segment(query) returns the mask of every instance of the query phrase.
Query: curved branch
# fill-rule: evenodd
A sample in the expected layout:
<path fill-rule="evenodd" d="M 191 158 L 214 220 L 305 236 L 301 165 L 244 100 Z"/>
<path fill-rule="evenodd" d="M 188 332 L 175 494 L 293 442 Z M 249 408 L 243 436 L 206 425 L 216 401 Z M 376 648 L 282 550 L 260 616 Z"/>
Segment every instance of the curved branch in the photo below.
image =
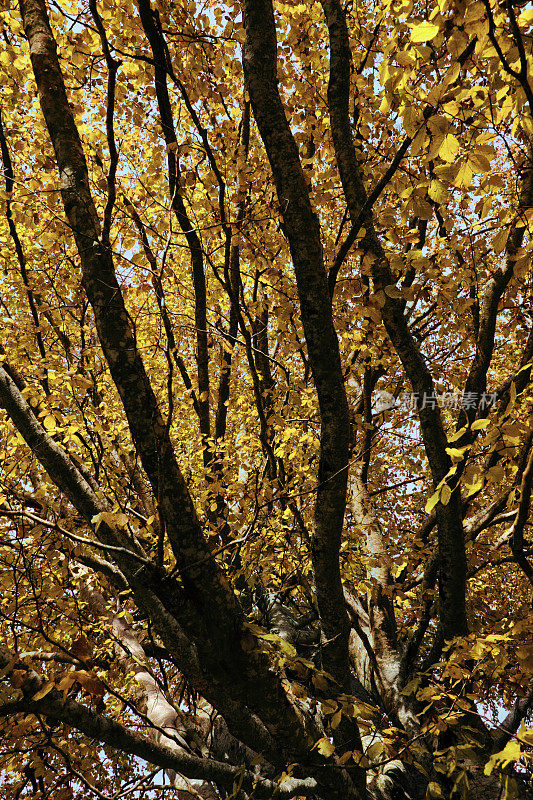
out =
<path fill-rule="evenodd" d="M 330 39 L 330 85 L 327 89 L 333 140 L 339 173 L 352 219 L 356 220 L 367 199 L 358 164 L 348 112 L 350 85 L 350 47 L 345 15 L 339 0 L 323 0 Z M 383 301 L 382 316 L 385 327 L 415 392 L 419 398 L 434 397 L 434 383 L 426 362 L 409 329 L 404 311 L 406 301 L 391 298 L 386 290 L 395 283 L 390 264 L 374 228 L 371 216 L 365 220 L 365 233 L 360 245 L 371 260 L 375 292 L 381 292 Z M 444 636 L 449 639 L 467 632 L 466 601 L 466 560 L 459 493 L 454 491 L 447 505 L 438 504 L 436 511 L 439 535 L 440 565 L 440 599 L 439 610 Z M 446 451 L 447 441 L 438 404 L 420 402 L 418 409 L 425 448 L 435 486 L 445 479 L 451 468 L 451 459 Z"/>
<path fill-rule="evenodd" d="M 350 423 L 337 337 L 333 322 L 331 305 L 324 266 L 318 219 L 312 207 L 296 144 L 286 117 L 277 86 L 277 42 L 272 0 L 246 0 L 243 5 L 246 40 L 243 55 L 243 65 L 253 111 L 268 157 L 274 178 L 283 218 L 282 226 L 288 240 L 295 272 L 307 349 L 318 397 L 322 424 L 318 490 L 315 511 L 312 553 L 320 618 L 324 639 L 324 666 L 343 687 L 349 688 L 348 648 L 349 626 L 340 577 L 339 552 L 345 508 L 350 435 Z"/>
<path fill-rule="evenodd" d="M 533 448 L 530 452 L 526 467 L 523 473 L 520 489 L 520 499 L 518 511 L 510 532 L 510 543 L 512 552 L 517 562 L 533 587 L 533 568 L 524 552 L 524 530 L 530 510 L 531 493 L 533 481 Z"/>
<path fill-rule="evenodd" d="M 202 643 L 203 657 L 214 668 L 218 666 L 223 654 L 240 674 L 248 674 L 253 659 L 243 652 L 241 645 L 244 615 L 237 598 L 214 558 L 211 545 L 205 538 L 184 477 L 179 468 L 168 432 L 138 349 L 134 330 L 116 276 L 111 252 L 102 244 L 99 221 L 90 190 L 85 156 L 67 96 L 44 0 L 24 0 L 21 4 L 24 28 L 30 45 L 30 55 L 46 123 L 55 152 L 61 178 L 61 191 L 66 214 L 73 232 L 81 261 L 83 285 L 94 311 L 97 332 L 114 381 L 122 400 L 135 446 L 159 504 L 159 508 L 188 597 L 188 615 L 178 614 L 184 623 L 188 620 L 188 632 L 192 639 Z M 237 651 L 244 661 L 239 668 L 234 657 Z M 204 613 L 207 608 L 217 608 L 217 614 Z"/>
<path fill-rule="evenodd" d="M 312 778 L 296 780 L 289 786 L 278 786 L 270 780 L 262 779 L 248 770 L 208 758 L 203 758 L 178 751 L 164 744 L 147 739 L 129 728 L 86 707 L 80 703 L 67 697 L 63 698 L 63 693 L 53 689 L 40 700 L 31 699 L 47 683 L 43 677 L 23 664 L 5 648 L 0 648 L 0 670 L 6 678 L 16 666 L 28 672 L 24 688 L 26 693 L 23 699 L 5 703 L 0 708 L 0 716 L 8 716 L 19 713 L 41 714 L 47 718 L 71 726 L 89 737 L 119 750 L 139 757 L 152 764 L 178 772 L 189 778 L 212 781 L 223 786 L 231 793 L 235 781 L 243 780 L 242 789 L 266 800 L 279 792 L 281 797 L 305 796 L 316 792 L 316 781 Z"/>
<path fill-rule="evenodd" d="M 493 752 L 497 752 L 505 747 L 506 744 L 517 731 L 522 721 L 530 710 L 533 705 L 533 682 L 530 682 L 529 686 L 524 696 L 516 701 L 515 705 L 505 718 L 494 734 Z"/>
<path fill-rule="evenodd" d="M 203 440 L 203 456 L 205 466 L 211 461 L 212 454 L 209 448 L 210 426 L 209 381 L 209 351 L 208 346 L 206 304 L 207 300 L 203 253 L 199 236 L 189 218 L 185 205 L 178 161 L 176 152 L 178 144 L 166 78 L 167 74 L 168 62 L 165 39 L 159 23 L 158 16 L 151 9 L 150 0 L 139 0 L 139 13 L 142 26 L 150 45 L 154 59 L 154 74 L 156 95 L 167 152 L 169 187 L 172 207 L 189 248 L 195 303 L 194 307 L 197 348 L 196 354 L 198 373 L 198 406 L 200 429 Z M 222 191 L 221 208 L 224 217 L 224 196 Z"/>
<path fill-rule="evenodd" d="M 510 227 L 505 249 L 506 255 L 505 264 L 497 269 L 488 282 L 480 303 L 479 314 L 479 326 L 476 344 L 476 353 L 465 384 L 465 392 L 475 393 L 479 400 L 486 389 L 486 377 L 491 362 L 494 349 L 496 326 L 499 303 L 513 275 L 518 254 L 526 229 L 524 225 L 523 212 L 533 206 L 533 139 L 529 144 L 526 160 L 523 170 L 522 182 L 517 213 Z M 472 422 L 477 412 L 477 403 L 470 408 L 462 410 L 457 423 L 458 428 Z M 523 357 L 532 352 L 533 341 L 527 342 Z M 525 370 L 519 382 L 526 384 L 530 370 Z M 463 436 L 455 446 L 460 447 L 467 442 Z M 526 363 L 522 359 L 520 367 L 524 367 Z"/>

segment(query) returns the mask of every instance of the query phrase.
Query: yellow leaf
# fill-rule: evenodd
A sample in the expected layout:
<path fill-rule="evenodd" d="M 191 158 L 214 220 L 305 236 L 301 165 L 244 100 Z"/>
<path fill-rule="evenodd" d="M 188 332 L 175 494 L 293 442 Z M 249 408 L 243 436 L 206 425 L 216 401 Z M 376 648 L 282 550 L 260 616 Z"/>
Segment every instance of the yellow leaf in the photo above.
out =
<path fill-rule="evenodd" d="M 382 100 L 379 110 L 381 114 L 386 114 L 390 108 L 391 104 L 389 97 L 385 95 Z"/>
<path fill-rule="evenodd" d="M 433 213 L 433 208 L 427 201 L 422 198 L 418 197 L 413 197 L 413 202 L 414 212 L 417 217 L 421 219 L 428 220 L 432 219 Z"/>
<path fill-rule="evenodd" d="M 448 485 L 444 485 L 442 488 L 440 496 L 440 500 L 442 505 L 445 506 L 448 504 L 452 494 L 452 491 Z"/>
<path fill-rule="evenodd" d="M 437 504 L 439 500 L 440 494 L 440 487 L 428 500 L 425 507 L 425 513 L 430 513 Z"/>
<path fill-rule="evenodd" d="M 439 180 L 433 179 L 430 184 L 428 191 L 429 197 L 435 202 L 442 204 L 446 202 L 448 198 L 448 193 L 443 183 Z"/>
<path fill-rule="evenodd" d="M 402 689 L 401 694 L 407 696 L 412 695 L 410 694 L 415 694 L 419 686 L 420 682 L 420 678 L 414 678 L 406 684 L 406 686 Z"/>
<path fill-rule="evenodd" d="M 340 723 L 342 714 L 341 708 L 332 716 L 331 721 L 331 727 L 334 731 L 337 728 Z"/>
<path fill-rule="evenodd" d="M 469 164 L 473 167 L 475 172 L 491 172 L 491 166 L 489 161 L 487 157 L 481 153 L 475 152 L 469 154 Z"/>
<path fill-rule="evenodd" d="M 439 33 L 439 27 L 433 23 L 424 22 L 413 28 L 411 35 L 411 41 L 414 43 L 420 43 L 432 40 Z"/>
<path fill-rule="evenodd" d="M 393 284 L 385 286 L 384 290 L 386 295 L 391 298 L 396 299 L 401 299 L 403 295 L 401 291 L 396 285 Z"/>
<path fill-rule="evenodd" d="M 354 699 L 353 704 L 355 712 L 356 719 L 371 721 L 375 720 L 379 715 L 374 707 L 368 704 L 358 700 Z"/>
<path fill-rule="evenodd" d="M 461 448 L 455 448 L 447 447 L 446 452 L 453 458 L 462 458 L 466 451 L 469 449 L 470 445 L 467 445 Z"/>
<path fill-rule="evenodd" d="M 475 493 L 482 488 L 484 484 L 484 480 L 483 476 L 477 476 L 472 484 L 468 485 L 468 489 L 467 496 L 468 497 Z"/>
<path fill-rule="evenodd" d="M 504 471 L 502 465 L 496 465 L 488 470 L 488 474 L 491 479 L 496 482 L 501 481 L 504 475 Z"/>
<path fill-rule="evenodd" d="M 385 305 L 386 299 L 386 297 L 384 291 L 380 289 L 375 293 L 374 298 L 375 301 L 377 305 L 381 308 Z"/>
<path fill-rule="evenodd" d="M 504 227 L 495 236 L 492 241 L 492 246 L 495 253 L 498 254 L 502 252 L 505 248 L 507 242 L 508 236 L 508 230 Z"/>
<path fill-rule="evenodd" d="M 427 787 L 426 798 L 443 798 L 444 796 L 441 788 L 439 784 L 431 780 Z"/>
<path fill-rule="evenodd" d="M 35 695 L 33 695 L 32 700 L 36 701 L 41 699 L 47 695 L 55 686 L 54 681 L 47 681 Z"/>
<path fill-rule="evenodd" d="M 525 26 L 533 24 L 533 9 L 526 8 L 520 15 L 518 20 L 521 25 Z"/>
<path fill-rule="evenodd" d="M 383 742 L 378 740 L 371 744 L 366 751 L 367 756 L 372 762 L 381 755 L 384 749 Z"/>
<path fill-rule="evenodd" d="M 474 421 L 472 424 L 471 429 L 474 430 L 479 430 L 484 429 L 488 427 L 490 423 L 489 419 L 483 418 L 484 419 L 479 419 Z"/>
<path fill-rule="evenodd" d="M 43 423 L 45 429 L 49 431 L 55 429 L 56 425 L 56 421 L 54 416 L 52 415 L 48 415 L 44 418 Z"/>
<path fill-rule="evenodd" d="M 416 134 L 418 127 L 418 117 L 415 109 L 412 104 L 408 104 L 405 108 L 403 114 L 403 121 L 404 129 L 409 136 L 413 136 Z"/>
<path fill-rule="evenodd" d="M 446 162 L 451 163 L 455 160 L 459 151 L 459 143 L 454 134 L 448 133 L 444 138 L 439 150 L 440 157 Z"/>
<path fill-rule="evenodd" d="M 103 516 L 105 512 L 100 512 L 99 514 L 95 515 L 91 518 L 91 523 L 95 525 L 96 526 L 96 530 L 98 530 L 99 525 L 101 524 L 103 520 Z"/>
<path fill-rule="evenodd" d="M 517 761 L 521 755 L 521 745 L 519 741 L 514 739 L 507 743 L 504 749 L 491 757 L 490 762 L 501 762 L 503 767 L 513 761 Z"/>
<path fill-rule="evenodd" d="M 456 176 L 454 180 L 454 184 L 458 187 L 467 188 L 469 187 L 473 177 L 473 173 L 470 160 L 460 164 L 459 169 Z"/>
<path fill-rule="evenodd" d="M 323 737 L 317 741 L 314 746 L 321 754 L 328 758 L 335 752 L 335 748 L 328 738 Z"/>
<path fill-rule="evenodd" d="M 408 66 L 412 66 L 417 62 L 410 53 L 406 51 L 401 51 L 396 55 L 396 59 L 399 64 L 404 67 Z"/>
<path fill-rule="evenodd" d="M 66 693 L 71 687 L 74 683 L 76 679 L 73 673 L 69 673 L 69 674 L 63 677 L 57 686 L 58 691 L 63 691 L 66 695 Z"/>
<path fill-rule="evenodd" d="M 466 426 L 462 427 L 447 439 L 450 443 L 456 441 L 461 438 L 462 435 L 466 432 L 468 428 Z"/>

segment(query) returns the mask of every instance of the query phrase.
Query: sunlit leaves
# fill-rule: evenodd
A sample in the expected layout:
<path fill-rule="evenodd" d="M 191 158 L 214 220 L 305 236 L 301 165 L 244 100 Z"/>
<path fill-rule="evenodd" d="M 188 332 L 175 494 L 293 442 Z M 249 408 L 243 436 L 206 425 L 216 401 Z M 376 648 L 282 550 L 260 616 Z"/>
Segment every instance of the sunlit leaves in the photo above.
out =
<path fill-rule="evenodd" d="M 424 22 L 414 26 L 411 35 L 411 41 L 416 44 L 429 41 L 435 38 L 439 31 L 439 26 L 428 22 Z"/>
<path fill-rule="evenodd" d="M 450 505 L 457 466 L 469 537 L 471 521 L 505 493 L 500 520 L 468 541 L 470 625 L 478 639 L 465 645 L 464 659 L 451 663 L 445 679 L 473 682 L 477 697 L 511 707 L 532 670 L 527 631 L 511 631 L 510 620 L 528 620 L 523 579 L 512 562 L 506 530 L 519 499 L 519 452 L 530 431 L 531 391 L 517 391 L 520 361 L 530 330 L 530 213 L 522 209 L 520 223 L 528 227 L 495 331 L 495 355 L 486 380 L 489 392 L 509 384 L 507 407 L 481 409 L 481 416 L 457 431 L 468 364 L 475 358 L 483 292 L 504 263 L 518 206 L 518 192 L 530 122 L 524 95 L 489 40 L 485 4 L 439 2 L 425 7 L 406 1 L 362 4 L 348 13 L 352 58 L 350 113 L 364 187 L 371 191 L 385 174 L 406 137 L 413 141 L 371 210 L 393 272 L 392 280 L 376 286 L 362 245 L 372 228 L 363 226 L 340 272 L 333 303 L 354 428 L 352 470 L 369 455 L 368 486 L 386 537 L 392 577 L 390 589 L 402 642 L 417 629 L 425 601 L 433 614 L 420 656 L 427 657 L 438 611 L 432 595 L 421 597 L 424 570 L 438 537 L 423 527 L 429 515 Z M 156 109 L 153 69 L 134 5 L 106 1 L 98 4 L 113 54 L 121 60 L 116 91 L 115 131 L 121 150 L 110 237 L 117 271 L 142 357 L 201 521 L 216 550 L 216 559 L 241 595 L 273 589 L 298 608 L 312 607 L 315 593 L 309 539 L 317 488 L 321 429 L 283 217 L 265 154 L 252 121 L 248 154 L 239 139 L 246 96 L 241 66 L 242 20 L 233 6 L 157 3 L 174 73 L 187 94 L 168 76 L 178 140 L 167 148 Z M 79 260 L 60 203 L 57 169 L 34 91 L 27 50 L 16 13 L 2 14 L 6 47 L 0 55 L 2 114 L 16 178 L 12 193 L 1 190 L 2 348 L 27 383 L 24 394 L 50 438 L 65 446 L 110 504 L 87 525 L 52 483 L 19 434 L 3 419 L 0 437 L 4 517 L 0 550 L 2 587 L 16 587 L 0 594 L 0 632 L 27 652 L 63 650 L 76 661 L 65 674 L 53 669 L 39 693 L 85 691 L 89 702 L 102 697 L 103 684 L 92 662 L 98 659 L 107 668 L 115 659 L 105 617 L 95 624 L 79 599 L 71 569 L 85 549 L 69 533 L 91 542 L 103 524 L 120 531 L 171 570 L 175 568 L 167 543 L 160 549 L 157 502 L 145 485 L 118 393 L 111 380 L 80 281 Z M 334 157 L 328 109 L 328 56 L 320 4 L 277 3 L 280 90 L 311 189 L 311 200 L 320 220 L 326 268 L 330 266 L 351 224 Z M 51 12 L 68 90 L 82 137 L 97 209 L 101 215 L 108 199 L 109 154 L 106 131 L 106 69 L 99 39 L 82 6 L 73 1 Z M 414 336 L 434 376 L 453 466 L 445 479 L 431 482 L 405 370 L 384 333 L 380 317 L 387 300 L 401 301 Z M 188 248 L 171 213 L 165 172 L 168 155 L 178 158 L 181 174 L 179 186 L 205 258 L 211 393 L 197 396 L 196 324 Z M 287 695 L 305 702 L 311 692 L 331 694 L 331 681 L 285 639 L 253 623 L 240 643 L 245 653 L 266 652 L 278 668 L 295 672 L 285 685 Z M 365 533 L 347 510 L 341 550 L 341 569 L 347 588 L 367 599 L 376 588 L 367 575 L 376 565 L 365 545 Z M 232 354 L 226 438 L 201 442 L 194 403 L 210 400 L 214 419 L 222 361 Z M 110 669 L 107 679 L 117 695 L 108 700 L 107 713 L 120 716 L 135 695 L 134 676 Z M 333 732 L 339 730 L 343 715 L 372 722 L 372 714 L 354 703 L 324 698 L 320 711 Z M 405 698 L 420 694 L 428 716 L 450 699 L 442 685 L 420 686 L 417 677 L 404 687 Z M 132 594 L 108 588 L 112 609 L 145 634 L 149 623 L 137 617 Z M 365 407 L 362 390 L 370 369 L 384 372 L 375 387 L 393 400 L 385 410 Z M 233 288 L 242 318 L 234 331 L 225 252 L 238 246 L 240 273 Z M 493 8 L 501 50 L 518 70 L 518 59 L 502 5 Z M 4 215 L 9 200 L 27 261 L 28 282 L 23 279 Z M 177 348 L 170 353 L 154 287 L 160 277 Z M 98 758 L 71 736 L 64 747 L 96 771 Z M 495 768 L 522 758 L 524 739 L 493 759 Z M 273 386 L 254 385 L 261 352 L 269 361 Z M 205 132 L 225 184 L 222 193 L 201 133 Z M 315 746 L 325 759 L 335 756 L 328 732 Z M 530 36 L 533 15 L 524 7 L 517 23 Z M 204 468 L 201 449 L 206 443 L 216 460 L 213 469 Z M 465 663 L 473 658 L 490 665 L 485 674 Z M 35 297 L 37 323 L 28 307 L 28 286 Z M 183 688 L 173 672 L 169 687 L 178 697 Z M 348 751 L 339 758 L 354 762 L 366 756 Z M 45 357 L 38 348 L 37 331 L 45 338 Z M 482 639 L 496 628 L 501 639 Z M 429 784 L 429 796 L 438 796 L 438 785 Z"/>
<path fill-rule="evenodd" d="M 334 752 L 335 748 L 332 742 L 328 739 L 324 737 L 319 740 L 315 745 L 319 753 L 327 758 L 331 756 Z"/>
<path fill-rule="evenodd" d="M 450 133 L 445 136 L 439 149 L 439 155 L 445 162 L 454 162 L 459 151 L 459 142 L 453 134 Z"/>

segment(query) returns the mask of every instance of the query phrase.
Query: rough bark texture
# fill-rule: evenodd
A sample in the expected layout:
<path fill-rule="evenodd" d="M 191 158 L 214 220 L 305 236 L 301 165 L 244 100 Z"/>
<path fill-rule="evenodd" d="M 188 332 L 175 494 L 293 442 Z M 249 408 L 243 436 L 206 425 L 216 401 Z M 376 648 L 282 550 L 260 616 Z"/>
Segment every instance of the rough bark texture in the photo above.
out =
<path fill-rule="evenodd" d="M 360 245 L 370 262 L 374 281 L 374 290 L 383 292 L 382 318 L 388 334 L 403 364 L 406 374 L 419 401 L 419 415 L 425 448 L 435 487 L 448 475 L 452 462 L 446 450 L 447 440 L 438 406 L 422 405 L 422 398 L 434 396 L 434 382 L 425 360 L 410 331 L 405 316 L 405 301 L 387 295 L 387 288 L 395 287 L 396 279 L 392 272 L 384 250 L 372 223 L 371 207 L 364 220 L 365 232 Z M 361 208 L 366 204 L 367 196 L 360 174 L 349 117 L 350 65 L 350 50 L 345 15 L 340 3 L 334 0 L 323 3 L 330 39 L 330 79 L 328 95 L 332 133 L 338 168 L 351 217 L 355 222 Z M 437 508 L 440 561 L 439 592 L 440 601 L 439 608 L 441 624 L 446 640 L 467 632 L 466 603 L 466 563 L 460 501 L 455 491 L 448 504 Z"/>
<path fill-rule="evenodd" d="M 276 68 L 276 34 L 272 4 L 267 0 L 251 0 L 244 4 L 244 19 L 246 38 L 243 61 L 254 116 L 266 149 L 276 184 L 279 205 L 293 261 L 309 358 L 319 400 L 321 419 L 321 447 L 312 549 L 317 589 L 317 599 L 325 641 L 323 652 L 325 666 L 344 687 L 349 685 L 346 657 L 349 627 L 344 605 L 338 558 L 345 506 L 350 430 L 349 416 L 336 334 L 333 324 L 321 245 L 319 224 L 310 202 L 308 190 L 297 148 L 284 112 L 277 87 Z"/>
<path fill-rule="evenodd" d="M 190 375 L 166 303 L 163 275 L 145 218 L 127 198 L 123 201 L 146 261 L 167 346 L 169 420 L 164 418 L 126 300 L 127 288 L 117 278 L 112 247 L 113 212 L 118 190 L 118 151 L 112 126 L 118 63 L 93 0 L 90 7 L 108 70 L 107 138 L 111 162 L 102 224 L 92 194 L 87 161 L 65 85 L 45 0 L 21 0 L 22 19 L 42 112 L 58 168 L 65 219 L 76 247 L 85 306 L 92 308 L 99 344 L 128 423 L 125 439 L 97 431 L 96 440 L 123 481 L 107 491 L 97 461 L 94 474 L 71 453 L 54 426 L 47 431 L 41 405 L 32 407 L 30 387 L 2 351 L 0 407 L 50 480 L 49 498 L 31 465 L 20 494 L 0 505 L 0 512 L 23 543 L 29 524 L 58 536 L 85 613 L 111 632 L 116 668 L 137 681 L 130 708 L 140 728 L 132 731 L 94 703 L 78 701 L 22 654 L 0 647 L 1 717 L 18 719 L 30 714 L 165 769 L 181 799 L 308 797 L 318 800 L 421 800 L 430 796 L 453 798 L 457 770 L 464 768 L 472 778 L 467 797 L 494 800 L 502 793 L 499 777 L 482 773 L 488 758 L 512 740 L 533 705 L 532 684 L 514 675 L 515 706 L 497 731 L 480 719 L 469 689 L 475 678 L 469 660 L 453 665 L 449 640 L 468 635 L 466 548 L 493 524 L 512 523 L 495 546 L 510 544 L 511 560 L 533 586 L 532 551 L 527 539 L 533 477 L 532 434 L 521 443 L 516 476 L 484 509 L 475 506 L 479 490 L 461 495 L 461 480 L 480 429 L 470 427 L 480 412 L 479 403 L 458 415 L 460 457 L 452 456 L 439 405 L 421 399 L 435 396 L 435 379 L 400 289 L 413 285 L 414 274 L 405 275 L 401 288 L 371 210 L 409 150 L 415 135 L 403 140 L 382 178 L 368 191 L 350 116 L 353 64 L 346 10 L 339 0 L 321 0 L 329 43 L 328 109 L 335 164 L 347 207 L 335 247 L 347 219 L 352 226 L 327 274 L 323 253 L 324 236 L 279 85 L 276 19 L 272 0 L 242 0 L 244 92 L 236 161 L 241 165 L 232 219 L 226 184 L 198 110 L 171 62 L 168 42 L 174 34 L 147 0 L 138 0 L 139 58 L 148 63 L 167 156 L 169 206 L 189 253 L 195 350 Z M 245 308 L 240 237 L 246 227 L 247 191 L 245 170 L 253 136 L 265 150 L 277 195 L 276 214 L 290 259 L 304 340 L 298 339 L 305 380 L 316 392 L 320 441 L 312 515 L 303 511 L 306 500 L 276 439 L 276 424 L 289 426 L 290 368 L 274 357 L 268 277 L 253 262 L 253 309 Z M 433 490 L 448 489 L 413 540 L 422 553 L 414 576 L 393 568 L 386 519 L 379 517 L 369 487 L 372 449 L 378 430 L 371 395 L 386 370 L 386 352 L 419 397 L 417 413 Z M 357 245 L 362 256 L 361 296 L 368 312 L 371 296 L 380 297 L 383 345 L 378 366 L 363 358 L 363 393 L 350 410 L 345 383 L 359 352 L 343 366 L 336 326 L 335 285 L 345 258 L 363 226 Z M 464 371 L 466 392 L 484 393 L 493 360 L 499 308 L 516 270 L 524 240 L 524 216 L 533 203 L 532 151 L 531 141 L 501 265 L 494 269 L 473 309 L 473 359 Z M 210 171 L 220 230 L 221 267 L 197 229 L 180 170 L 180 118 L 174 109 L 173 89 L 179 93 Z M 243 346 L 262 465 L 230 464 L 234 482 L 244 487 L 238 501 L 227 495 L 224 481 L 234 347 Z M 248 574 L 239 547 L 254 540 L 256 518 L 279 504 L 282 512 L 272 526 L 290 519 L 313 566 L 297 564 L 288 578 L 281 564 L 275 587 L 264 585 L 260 549 Z M 196 415 L 207 489 L 196 510 L 172 429 L 174 367 L 178 369 Z M 2 117 L 0 141 L 7 195 L 6 217 L 40 358 L 46 358 L 42 316 L 58 329 L 70 366 L 76 346 L 61 331 L 32 288 L 11 199 L 15 178 Z M 225 293 L 227 321 L 217 305 L 222 348 L 214 425 L 212 419 L 207 264 Z M 524 336 L 512 377 L 500 384 L 495 405 L 500 413 L 530 382 L 533 333 Z M 507 6 L 522 71 L 507 65 L 529 98 L 527 62 L 512 6 Z M 341 570 L 344 540 L 355 529 L 350 590 Z M 88 666 L 67 651 L 41 654 L 41 660 Z M 400 616 L 396 603 L 407 595 L 420 598 L 416 614 Z M 253 522 L 243 525 L 249 488 L 255 482 Z M 416 221 L 421 255 L 428 235 L 428 220 Z M 465 751 L 464 761 L 441 770 L 438 759 L 446 752 L 457 761 Z M 456 59 L 461 69 L 476 50 L 474 39 Z M 351 419 L 361 421 L 362 450 L 357 451 Z M 487 472 L 505 458 L 495 449 L 486 456 Z M 287 374 L 286 399 L 279 401 L 278 374 Z M 182 693 L 172 697 L 163 661 Z M 135 610 L 128 622 L 121 609 L 123 594 Z M 44 370 L 37 381 L 49 400 L 49 376 Z M 430 724 L 424 715 L 433 702 L 441 704 Z M 438 104 L 424 110 L 422 126 L 438 111 Z M 295 549 L 289 533 L 278 548 Z M 490 37 L 496 28 L 488 5 Z M 315 153 L 312 132 L 305 152 Z M 260 501 L 257 486 L 271 488 Z M 82 337 L 79 373 L 84 374 Z M 452 693 L 461 679 L 463 696 Z"/>

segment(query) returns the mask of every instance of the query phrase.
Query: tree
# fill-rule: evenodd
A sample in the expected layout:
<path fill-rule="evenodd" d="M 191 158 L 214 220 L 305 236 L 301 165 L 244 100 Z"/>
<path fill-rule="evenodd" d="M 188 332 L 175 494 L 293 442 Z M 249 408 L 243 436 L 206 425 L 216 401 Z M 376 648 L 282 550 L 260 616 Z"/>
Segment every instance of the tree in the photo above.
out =
<path fill-rule="evenodd" d="M 2 11 L 0 146 L 3 166 L 2 239 L 1 490 L 0 710 L 3 762 L 0 798 L 142 797 L 380 799 L 529 797 L 533 732 L 526 724 L 533 702 L 531 487 L 533 478 L 531 218 L 533 214 L 533 86 L 530 81 L 533 12 L 523 3 L 323 0 L 306 4 L 245 0 L 240 4 L 69 2 L 24 0 Z"/>

